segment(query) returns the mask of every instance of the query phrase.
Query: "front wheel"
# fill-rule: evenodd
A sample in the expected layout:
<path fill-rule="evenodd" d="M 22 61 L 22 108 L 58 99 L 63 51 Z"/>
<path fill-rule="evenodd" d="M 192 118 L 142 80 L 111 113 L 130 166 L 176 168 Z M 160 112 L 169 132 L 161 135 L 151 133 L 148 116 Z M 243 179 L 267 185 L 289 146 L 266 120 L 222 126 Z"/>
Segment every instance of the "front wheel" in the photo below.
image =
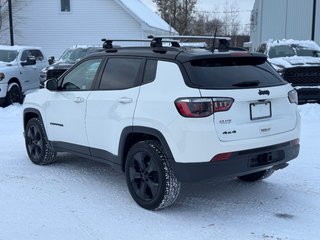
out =
<path fill-rule="evenodd" d="M 9 85 L 9 89 L 7 93 L 5 101 L 5 105 L 10 105 L 16 102 L 21 103 L 22 96 L 21 92 L 20 87 L 17 83 L 12 83 Z"/>
<path fill-rule="evenodd" d="M 252 182 L 264 179 L 271 176 L 274 173 L 274 169 L 270 168 L 272 169 L 269 169 L 257 172 L 252 173 L 247 175 L 239 176 L 238 178 L 241 180 L 248 182 Z"/>
<path fill-rule="evenodd" d="M 126 160 L 125 169 L 127 185 L 131 195 L 138 205 L 149 210 L 156 210 L 167 207 L 173 204 L 179 195 L 180 189 L 180 183 L 175 176 L 169 162 L 166 154 L 159 141 L 150 141 L 139 142 L 132 146 L 129 152 Z"/>
<path fill-rule="evenodd" d="M 44 127 L 42 122 L 38 118 L 34 118 L 29 120 L 26 126 L 25 133 L 25 143 L 27 152 L 29 157 L 32 162 L 38 165 L 46 165 L 51 163 L 55 161 L 56 159 L 56 152 L 50 147 L 49 142 L 46 136 Z"/>

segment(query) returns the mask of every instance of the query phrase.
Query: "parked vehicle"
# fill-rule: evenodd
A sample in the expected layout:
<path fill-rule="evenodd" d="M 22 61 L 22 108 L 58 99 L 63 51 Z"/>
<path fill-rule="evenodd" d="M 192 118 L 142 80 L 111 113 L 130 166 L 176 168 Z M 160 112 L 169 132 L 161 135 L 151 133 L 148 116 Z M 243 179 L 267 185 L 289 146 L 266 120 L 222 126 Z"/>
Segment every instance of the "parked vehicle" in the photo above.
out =
<path fill-rule="evenodd" d="M 47 60 L 41 49 L 37 47 L 23 46 L 8 46 L 0 45 L 0 106 L 4 106 L 12 104 L 14 102 L 22 102 L 23 95 L 26 91 L 39 88 L 40 78 L 40 72 L 47 64 Z"/>
<path fill-rule="evenodd" d="M 103 48 L 99 46 L 81 45 L 75 45 L 65 50 L 64 52 L 59 59 L 55 63 L 54 57 L 50 57 L 49 60 L 49 66 L 48 66 L 41 71 L 41 84 L 43 85 L 44 81 L 51 78 L 56 78 L 60 77 L 63 73 L 78 61 L 90 54 L 94 53 L 95 52 L 102 51 Z"/>
<path fill-rule="evenodd" d="M 282 40 L 272 41 L 270 40 L 260 45 L 257 49 L 258 52 L 265 53 L 268 57 L 269 62 L 272 64 L 279 74 L 287 81 L 292 84 L 298 92 L 299 103 L 317 102 L 320 103 L 320 47 L 315 42 L 308 40 L 304 41 L 292 40 Z"/>
<path fill-rule="evenodd" d="M 138 47 L 112 48 L 112 40 L 106 40 L 105 51 L 93 54 L 78 62 L 57 80 L 51 79 L 45 82 L 45 88 L 29 94 L 25 97 L 23 117 L 25 142 L 28 155 L 33 163 L 41 165 L 53 163 L 56 159 L 57 152 L 70 152 L 93 159 L 106 162 L 125 172 L 128 188 L 133 198 L 141 207 L 154 210 L 164 208 L 174 203 L 180 192 L 180 182 L 196 182 L 208 179 L 223 179 L 236 177 L 245 181 L 255 181 L 269 177 L 274 171 L 287 167 L 287 162 L 297 157 L 299 152 L 300 118 L 297 108 L 297 93 L 269 64 L 265 55 L 243 51 L 230 51 L 220 46 L 221 51 L 211 49 L 181 48 L 176 41 L 172 43 L 173 47 L 162 47 L 165 37 L 154 37 L 151 41 L 150 47 Z M 181 38 L 169 36 L 170 41 Z"/>

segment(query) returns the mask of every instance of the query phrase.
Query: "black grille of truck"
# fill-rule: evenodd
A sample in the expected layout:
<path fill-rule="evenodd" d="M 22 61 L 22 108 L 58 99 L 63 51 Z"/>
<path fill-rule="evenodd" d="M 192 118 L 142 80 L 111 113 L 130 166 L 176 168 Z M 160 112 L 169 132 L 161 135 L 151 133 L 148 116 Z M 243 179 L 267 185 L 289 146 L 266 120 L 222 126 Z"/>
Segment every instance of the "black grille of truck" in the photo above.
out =
<path fill-rule="evenodd" d="M 304 85 L 305 86 L 311 86 L 320 85 L 320 67 L 316 66 L 317 67 L 299 67 L 289 68 L 285 69 L 284 73 L 283 74 L 283 78 L 294 86 Z"/>

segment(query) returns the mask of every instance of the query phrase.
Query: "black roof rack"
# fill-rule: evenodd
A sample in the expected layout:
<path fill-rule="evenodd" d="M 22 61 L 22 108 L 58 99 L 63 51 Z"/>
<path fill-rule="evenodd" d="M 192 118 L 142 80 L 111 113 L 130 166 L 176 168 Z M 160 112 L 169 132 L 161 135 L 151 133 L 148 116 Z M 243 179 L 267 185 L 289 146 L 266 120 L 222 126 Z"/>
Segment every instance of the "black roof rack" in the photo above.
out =
<path fill-rule="evenodd" d="M 220 51 L 224 51 L 233 50 L 233 48 L 229 46 L 229 42 L 231 39 L 230 37 L 216 36 L 198 36 L 180 35 L 158 36 L 154 36 L 150 35 L 149 34 L 148 39 L 102 39 L 103 43 L 103 48 L 107 50 L 108 51 L 115 51 L 111 49 L 114 49 L 113 42 L 146 42 L 150 43 L 150 47 L 155 49 L 155 51 L 161 51 L 160 48 L 164 47 L 162 43 L 171 43 L 171 47 L 180 48 L 180 44 L 179 44 L 181 40 L 211 40 L 212 44 L 211 48 L 213 53 L 215 47 L 215 43 L 217 39 L 219 41 L 218 50 Z M 239 50 L 241 49 L 236 49 Z"/>
<path fill-rule="evenodd" d="M 102 39 L 103 43 L 103 48 L 107 49 L 111 49 L 115 46 L 113 46 L 113 42 L 146 42 L 150 43 L 150 47 L 156 47 L 153 42 L 153 39 Z M 171 43 L 171 46 L 174 47 L 180 47 L 179 42 L 176 40 L 166 40 L 162 41 L 161 39 L 161 45 L 162 47 L 162 42 Z"/>

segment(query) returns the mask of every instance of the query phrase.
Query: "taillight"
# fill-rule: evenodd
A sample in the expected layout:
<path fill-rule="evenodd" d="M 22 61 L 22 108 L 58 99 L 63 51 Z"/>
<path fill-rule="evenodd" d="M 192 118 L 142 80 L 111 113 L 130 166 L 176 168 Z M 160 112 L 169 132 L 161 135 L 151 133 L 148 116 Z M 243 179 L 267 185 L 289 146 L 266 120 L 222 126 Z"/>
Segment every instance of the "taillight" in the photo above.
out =
<path fill-rule="evenodd" d="M 298 95 L 296 90 L 293 90 L 288 93 L 288 98 L 291 104 L 292 103 L 298 104 Z"/>
<path fill-rule="evenodd" d="M 196 118 L 207 117 L 211 115 L 216 112 L 226 111 L 230 109 L 234 100 L 231 98 L 180 98 L 175 101 L 175 104 L 178 111 L 182 116 L 187 117 Z"/>

